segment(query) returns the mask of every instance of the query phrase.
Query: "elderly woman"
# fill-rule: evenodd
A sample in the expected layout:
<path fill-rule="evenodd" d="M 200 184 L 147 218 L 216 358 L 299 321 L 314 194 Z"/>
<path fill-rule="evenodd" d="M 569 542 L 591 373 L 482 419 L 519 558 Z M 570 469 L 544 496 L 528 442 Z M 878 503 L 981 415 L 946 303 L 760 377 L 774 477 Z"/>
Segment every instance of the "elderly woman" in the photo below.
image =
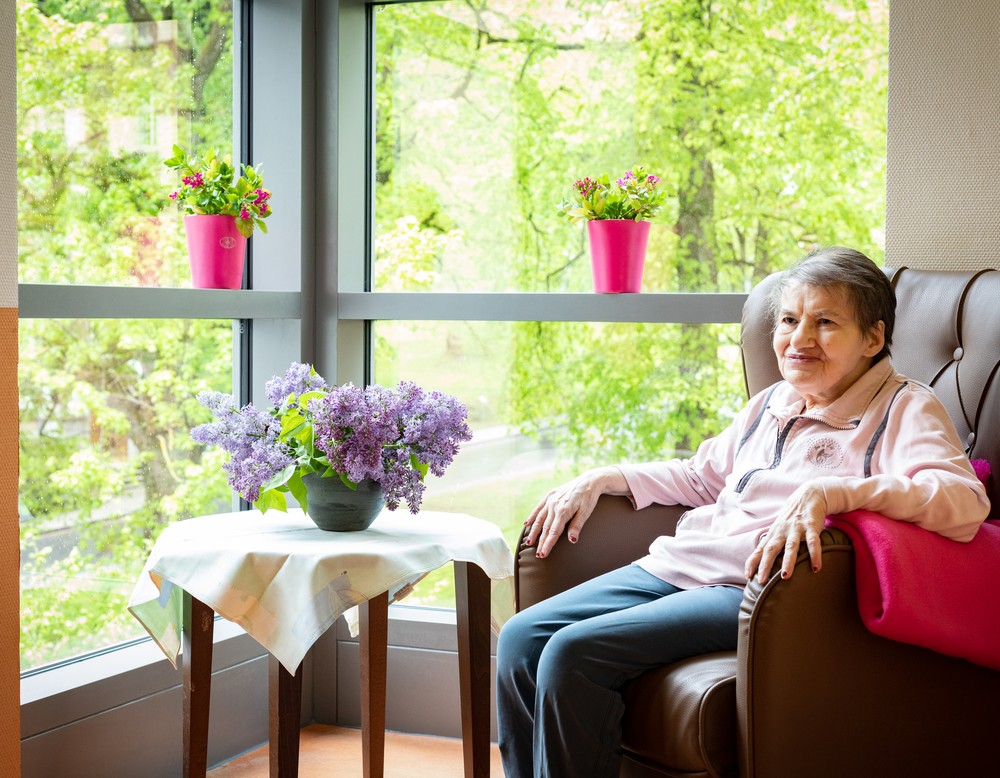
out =
<path fill-rule="evenodd" d="M 627 495 L 638 510 L 652 503 L 693 506 L 678 523 L 675 536 L 658 537 L 644 558 L 521 611 L 501 630 L 498 648 L 498 718 L 501 752 L 507 778 L 618 776 L 623 685 L 647 669 L 694 655 L 736 648 L 742 588 L 755 574 L 763 583 L 782 554 L 780 576 L 790 578 L 800 544 L 805 542 L 814 574 L 822 571 L 820 536 L 826 515 L 866 508 L 961 541 L 970 541 L 989 511 L 988 499 L 967 458 L 949 416 L 930 389 L 897 373 L 889 360 L 896 297 L 884 273 L 861 252 L 834 247 L 816 252 L 783 274 L 772 301 L 775 322 L 773 345 L 783 380 L 752 398 L 721 435 L 703 442 L 691 459 L 593 469 L 549 493 L 528 517 L 525 543 L 544 558 L 562 535 L 576 543 L 600 494 Z"/>

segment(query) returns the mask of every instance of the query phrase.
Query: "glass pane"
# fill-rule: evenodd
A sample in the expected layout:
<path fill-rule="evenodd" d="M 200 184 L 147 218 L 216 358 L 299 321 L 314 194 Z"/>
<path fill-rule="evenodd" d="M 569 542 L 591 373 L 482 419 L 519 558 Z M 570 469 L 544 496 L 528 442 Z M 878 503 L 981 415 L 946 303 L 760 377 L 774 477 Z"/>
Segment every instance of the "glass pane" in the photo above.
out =
<path fill-rule="evenodd" d="M 183 228 L 178 208 L 168 197 L 178 186 L 177 175 L 162 165 L 176 142 L 189 150 L 213 148 L 229 154 L 233 146 L 232 5 L 231 0 L 156 0 L 129 4 L 118 0 L 19 0 L 17 7 L 18 189 L 19 278 L 20 282 L 174 287 L 191 286 Z"/>
<path fill-rule="evenodd" d="M 722 430 L 745 402 L 738 342 L 740 325 L 606 324 L 491 322 L 376 322 L 375 382 L 389 386 L 404 379 L 455 395 L 467 405 L 474 434 L 442 478 L 428 477 L 423 509 L 466 513 L 498 524 L 513 548 L 525 518 L 544 493 L 588 466 L 660 459 L 689 454 L 701 440 Z M 454 592 L 450 567 L 430 574 L 404 603 L 452 607 Z"/>
<path fill-rule="evenodd" d="M 209 412 L 197 403 L 196 394 L 203 390 L 231 391 L 233 326 L 230 321 L 120 320 L 22 320 L 20 324 L 20 364 L 21 667 L 25 670 L 145 634 L 124 607 L 161 527 L 174 520 L 232 509 L 232 495 L 221 467 L 225 457 L 220 450 L 195 445 L 188 434 L 191 426 L 211 420 Z"/>
<path fill-rule="evenodd" d="M 375 10 L 375 138 L 376 226 L 374 288 L 379 290 L 592 292 L 586 225 L 570 223 L 556 211 L 576 180 L 608 173 L 613 181 L 637 162 L 658 176 L 668 196 L 664 209 L 652 219 L 643 289 L 647 291 L 744 291 L 766 274 L 795 260 L 816 244 L 850 244 L 880 261 L 883 253 L 888 33 L 888 0 L 837 3 L 815 0 L 701 2 L 487 0 L 484 4 L 435 2 L 383 5 Z"/>

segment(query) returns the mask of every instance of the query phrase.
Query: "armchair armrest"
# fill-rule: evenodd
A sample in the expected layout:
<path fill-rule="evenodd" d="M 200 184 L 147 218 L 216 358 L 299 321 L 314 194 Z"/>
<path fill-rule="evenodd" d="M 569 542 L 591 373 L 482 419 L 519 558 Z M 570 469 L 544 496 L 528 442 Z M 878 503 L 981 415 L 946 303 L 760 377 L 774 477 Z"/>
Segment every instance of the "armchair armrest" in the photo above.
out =
<path fill-rule="evenodd" d="M 563 536 L 545 559 L 537 559 L 534 548 L 523 545 L 524 531 L 519 539 L 515 557 L 515 604 L 518 611 L 598 575 L 628 564 L 645 555 L 654 539 L 662 535 L 673 535 L 678 519 L 688 507 L 653 505 L 639 511 L 634 510 L 627 497 L 605 495 L 601 497 L 584 527 L 576 544 L 569 543 Z"/>
<path fill-rule="evenodd" d="M 751 581 L 746 587 L 740 615 L 736 688 L 741 776 L 779 778 L 803 775 L 803 768 L 814 778 L 850 775 L 986 775 L 994 766 L 995 741 L 1000 725 L 1000 672 L 925 649 L 879 637 L 868 630 L 860 618 L 855 580 L 855 554 L 847 534 L 829 528 L 822 533 L 823 563 L 820 573 L 812 573 L 807 552 L 799 553 L 793 576 L 786 581 L 775 575 L 764 585 Z M 948 749 L 926 747 L 930 743 L 949 743 Z"/>

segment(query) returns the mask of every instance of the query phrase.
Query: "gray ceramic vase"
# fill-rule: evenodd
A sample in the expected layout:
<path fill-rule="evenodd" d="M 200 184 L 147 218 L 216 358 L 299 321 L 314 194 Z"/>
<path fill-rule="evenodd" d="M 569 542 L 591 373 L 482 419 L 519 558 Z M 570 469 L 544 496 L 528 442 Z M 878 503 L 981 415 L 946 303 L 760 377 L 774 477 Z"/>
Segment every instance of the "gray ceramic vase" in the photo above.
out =
<path fill-rule="evenodd" d="M 308 494 L 308 515 L 320 529 L 340 532 L 365 530 L 371 525 L 384 506 L 384 495 L 379 484 L 370 480 L 362 481 L 355 491 L 346 486 L 338 476 L 324 477 L 312 473 L 304 475 L 302 479 Z"/>

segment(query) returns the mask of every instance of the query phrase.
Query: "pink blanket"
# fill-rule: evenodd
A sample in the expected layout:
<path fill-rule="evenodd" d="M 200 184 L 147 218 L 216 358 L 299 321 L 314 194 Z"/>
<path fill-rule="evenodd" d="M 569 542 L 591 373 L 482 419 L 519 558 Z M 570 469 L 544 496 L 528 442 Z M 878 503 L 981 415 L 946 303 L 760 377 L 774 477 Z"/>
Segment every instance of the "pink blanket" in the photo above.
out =
<path fill-rule="evenodd" d="M 861 617 L 868 629 L 883 637 L 920 646 L 1000 670 L 1000 521 L 985 522 L 970 543 L 960 543 L 902 521 L 891 520 L 870 511 L 855 511 L 851 513 L 828 517 L 827 524 L 848 533 L 855 548 L 857 589 Z"/>

